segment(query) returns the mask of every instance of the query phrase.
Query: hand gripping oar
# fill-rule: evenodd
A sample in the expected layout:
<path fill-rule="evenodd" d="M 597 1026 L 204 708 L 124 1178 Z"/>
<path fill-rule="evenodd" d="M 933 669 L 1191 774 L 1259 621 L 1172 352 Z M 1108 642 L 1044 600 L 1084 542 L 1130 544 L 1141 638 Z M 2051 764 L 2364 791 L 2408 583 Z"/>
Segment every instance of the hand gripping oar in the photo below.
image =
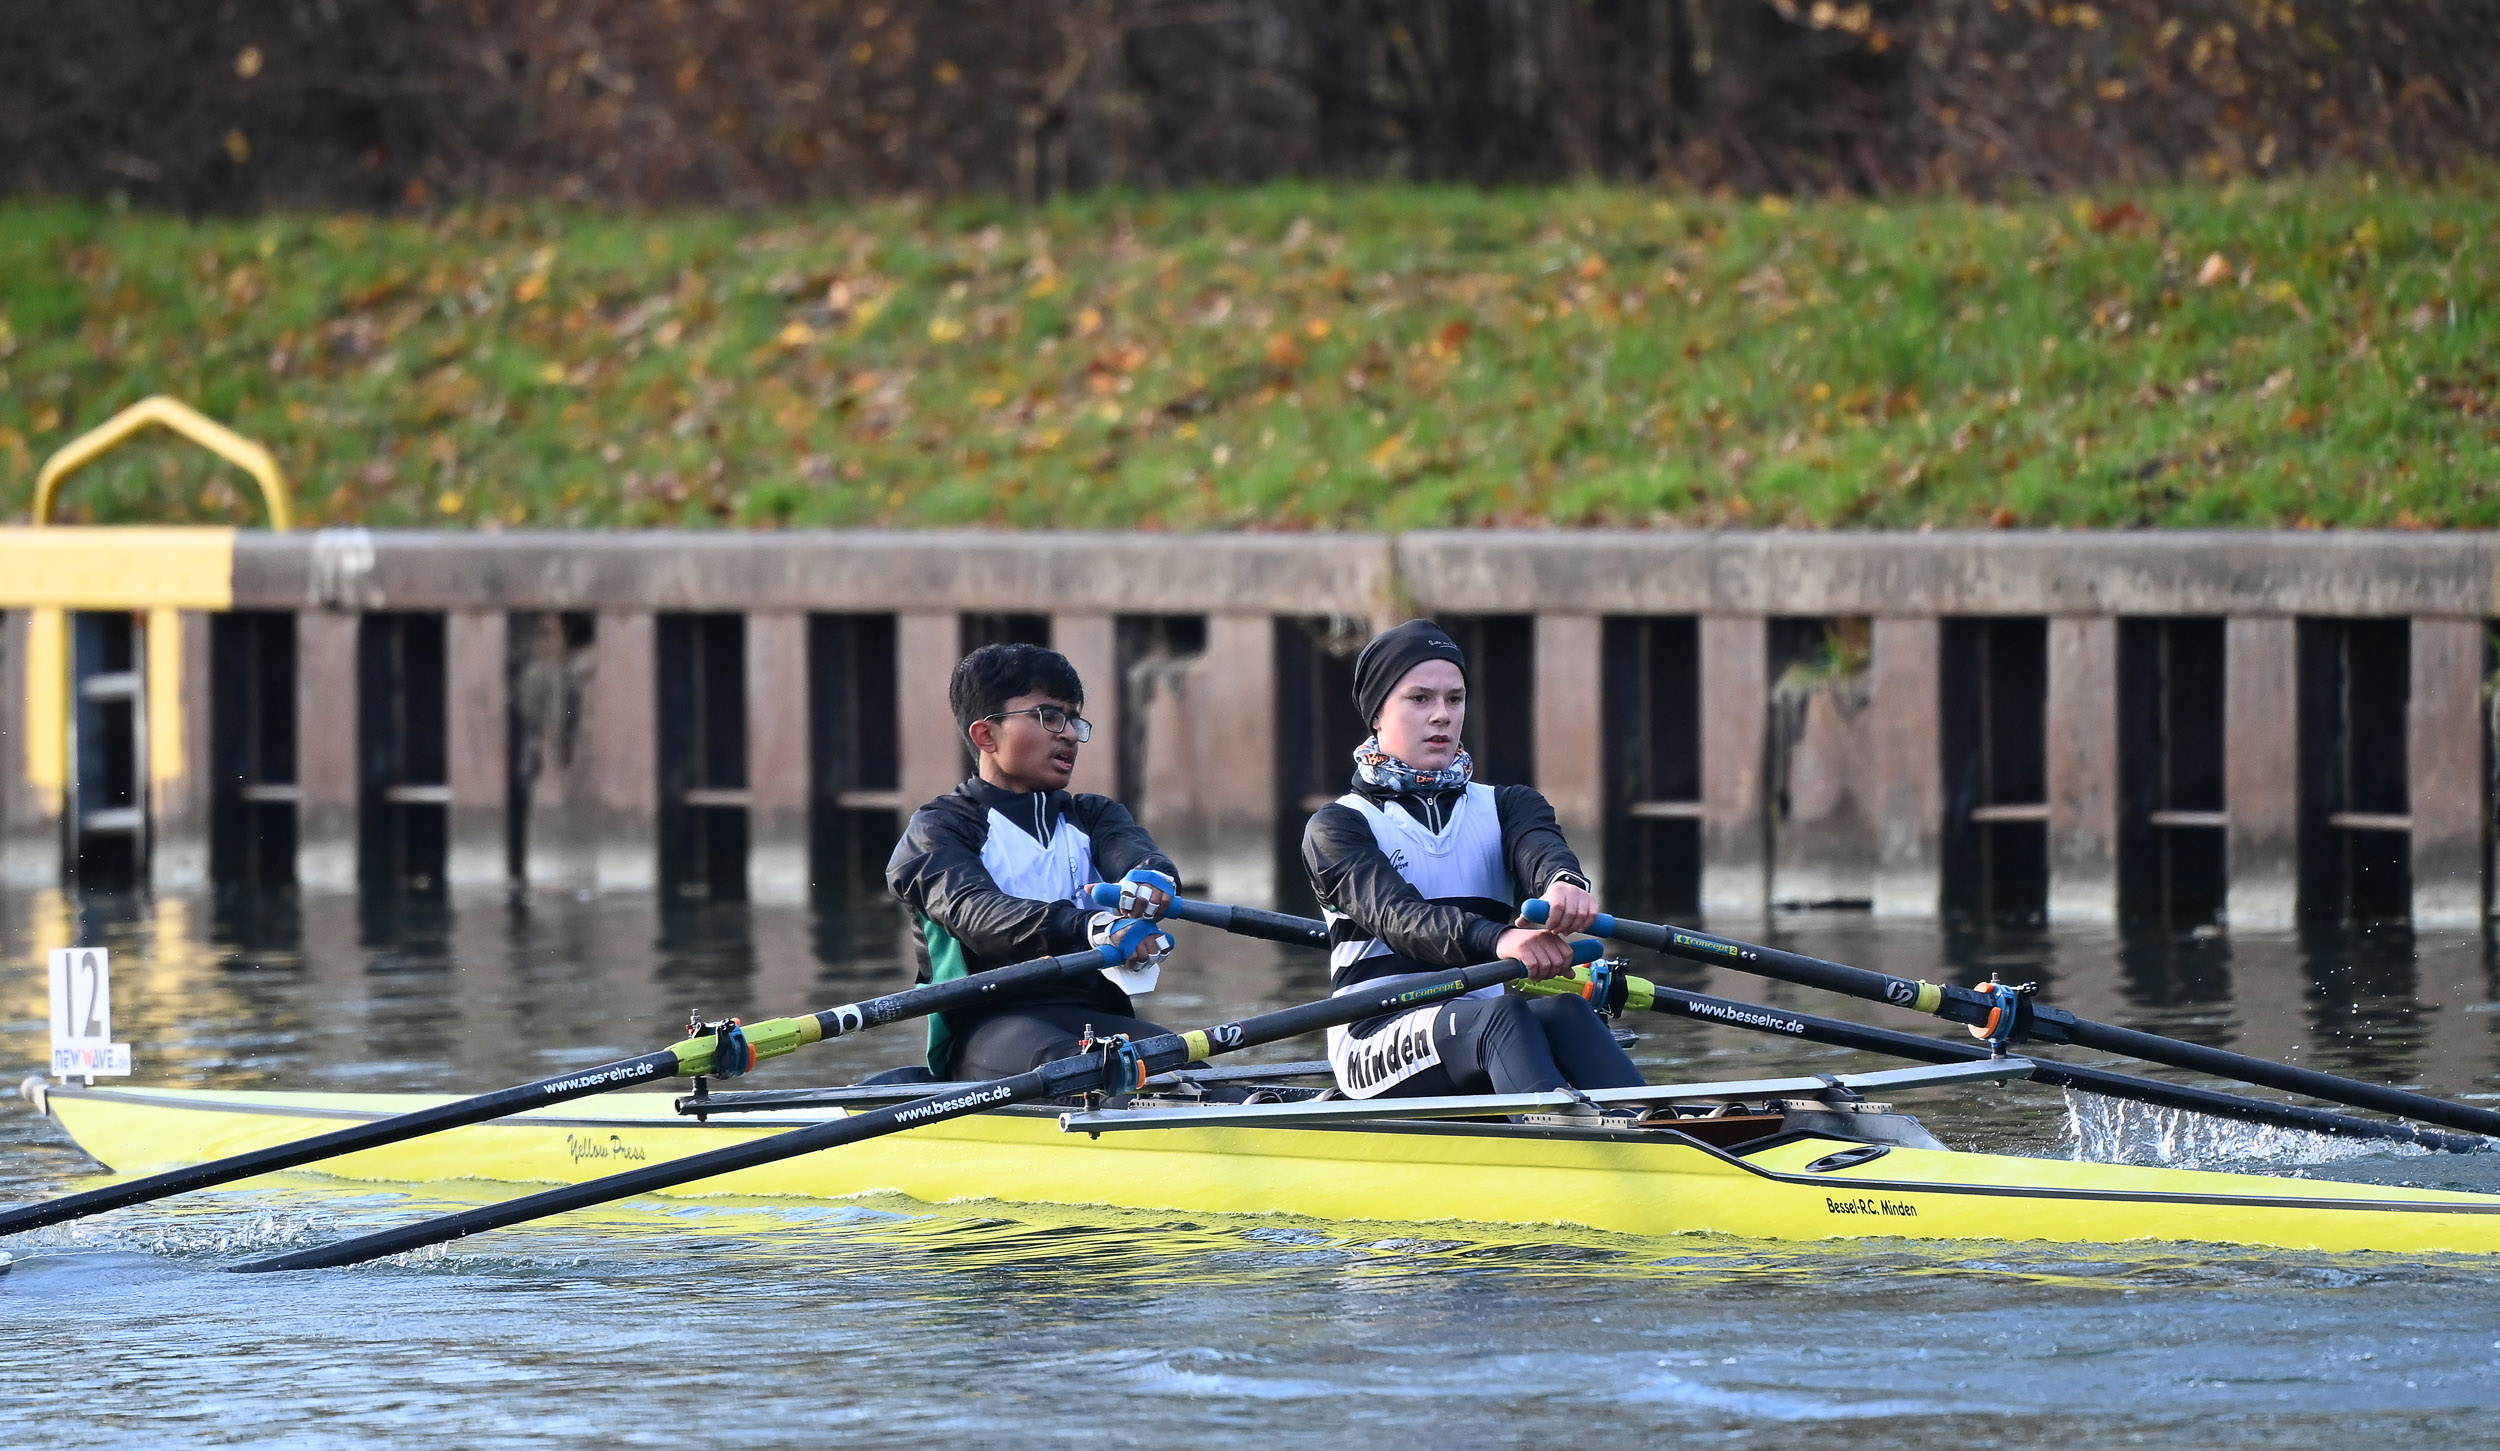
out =
<path fill-rule="evenodd" d="M 2076 1045 L 2439 1125 L 2473 1134 L 2500 1136 L 2500 1113 L 2086 1019 L 2037 1001 L 2027 989 L 1996 983 L 1978 989 L 1916 981 L 1682 928 L 1626 920 L 1599 913 L 1590 932 L 1691 961 L 1740 969 L 1767 977 L 1924 1012 L 1973 1028 L 1992 1049 L 2002 1050 L 2026 1041 Z M 1532 922 L 1545 921 L 1548 904 L 1537 898 L 1522 906 L 1522 915 Z"/>
<path fill-rule="evenodd" d="M 240 1273 L 343 1266 L 840 1146 L 1009 1104 L 1088 1091 L 1135 1092 L 1151 1076 L 1206 1057 L 1439 1001 L 1522 977 L 1526 968 L 1506 960 L 1476 967 L 1378 980 L 1337 996 L 1210 1028 L 1134 1041 L 1120 1037 L 1024 1073 L 606 1177 L 327 1245 L 233 1266 Z M 1573 943 L 1575 962 L 1593 961 L 1603 947 L 1593 939 Z"/>
<path fill-rule="evenodd" d="M 1519 984 L 1519 990 L 1533 994 L 1578 994 L 1602 1007 L 1652 1011 L 1794 1039 L 1938 1064 L 1989 1060 L 1996 1055 L 1976 1043 L 1940 1040 L 1740 1001 L 1684 992 L 1629 974 L 1610 974 L 1603 967 L 1579 969 L 1574 977 Z M 2173 1109 L 2342 1137 L 2412 1143 L 2437 1151 L 2468 1153 L 2488 1151 L 2492 1143 L 2484 1138 L 2267 1101 L 2191 1086 L 2174 1084 L 2026 1055 L 2031 1081 Z"/>
<path fill-rule="evenodd" d="M 1164 917 L 1210 926 L 1239 935 L 1297 945 L 1327 947 L 1327 927 L 1319 921 L 1260 909 L 1204 902 L 1174 896 Z M 1100 883 L 1088 889 L 1096 905 L 1107 908 L 1119 907 L 1121 890 L 1119 883 Z"/>
<path fill-rule="evenodd" d="M 803 1015 L 742 1025 L 731 1019 L 658 1051 L 271 1147 L 0 1211 L 0 1234 L 23 1231 L 505 1116 L 518 1111 L 655 1081 L 702 1075 L 729 1078 L 806 1045 L 901 1020 L 972 1007 L 1013 988 L 1101 969 L 1118 958 L 1117 949 L 1090 947 L 1082 951 L 1005 967 Z"/>

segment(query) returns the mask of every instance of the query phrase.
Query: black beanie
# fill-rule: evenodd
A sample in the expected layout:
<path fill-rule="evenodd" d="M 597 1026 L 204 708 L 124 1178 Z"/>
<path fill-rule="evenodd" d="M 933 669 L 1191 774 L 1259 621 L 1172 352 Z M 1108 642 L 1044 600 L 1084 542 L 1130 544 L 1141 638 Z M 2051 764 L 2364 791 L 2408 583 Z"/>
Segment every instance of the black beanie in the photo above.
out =
<path fill-rule="evenodd" d="M 1379 634 L 1366 645 L 1354 664 L 1353 694 L 1359 713 L 1368 728 L 1399 682 L 1415 666 L 1435 659 L 1451 661 L 1465 675 L 1468 666 L 1463 652 L 1445 631 L 1429 620 L 1414 619 Z"/>

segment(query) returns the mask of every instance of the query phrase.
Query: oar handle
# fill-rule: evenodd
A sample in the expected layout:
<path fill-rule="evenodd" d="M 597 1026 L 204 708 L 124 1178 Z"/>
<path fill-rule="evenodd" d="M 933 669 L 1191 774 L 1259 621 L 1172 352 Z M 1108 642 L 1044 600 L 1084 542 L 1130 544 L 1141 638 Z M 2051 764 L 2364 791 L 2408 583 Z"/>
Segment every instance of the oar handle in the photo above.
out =
<path fill-rule="evenodd" d="M 1522 904 L 1519 916 L 1535 925 L 1544 926 L 1551 916 L 1551 904 L 1542 898 L 1531 898 Z M 1621 925 L 1611 914 L 1597 913 L 1587 930 L 1592 935 L 1603 938 L 1615 938 Z"/>
<path fill-rule="evenodd" d="M 1174 896 L 1165 916 L 1253 938 L 1321 948 L 1328 944 L 1325 924 L 1311 919 L 1254 908 L 1206 902 Z M 1122 891 L 1118 883 L 1098 883 L 1089 888 L 1089 895 L 1098 907 L 1117 908 Z"/>

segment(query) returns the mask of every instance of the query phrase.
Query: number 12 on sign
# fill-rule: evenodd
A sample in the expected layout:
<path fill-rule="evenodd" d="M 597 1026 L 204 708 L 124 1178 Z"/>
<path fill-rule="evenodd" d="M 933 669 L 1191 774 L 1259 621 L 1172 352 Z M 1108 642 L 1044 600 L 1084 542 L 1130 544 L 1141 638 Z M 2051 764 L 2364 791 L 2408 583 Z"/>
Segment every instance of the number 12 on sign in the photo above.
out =
<path fill-rule="evenodd" d="M 101 948 L 54 949 L 49 956 L 51 1013 L 52 1075 L 60 1077 L 128 1076 L 132 1071 L 130 1046 L 112 1041 L 108 951 Z"/>

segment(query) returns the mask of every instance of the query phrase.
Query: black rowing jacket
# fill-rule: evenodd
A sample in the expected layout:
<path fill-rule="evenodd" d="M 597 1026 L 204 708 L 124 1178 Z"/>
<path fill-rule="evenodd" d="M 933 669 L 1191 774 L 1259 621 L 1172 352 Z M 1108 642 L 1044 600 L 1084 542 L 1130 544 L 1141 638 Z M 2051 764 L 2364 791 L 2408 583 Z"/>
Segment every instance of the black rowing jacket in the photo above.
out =
<path fill-rule="evenodd" d="M 888 888 L 914 911 L 917 982 L 941 981 L 1039 958 L 1076 952 L 1088 946 L 1088 924 L 1097 909 L 1080 897 L 1084 887 L 1144 867 L 1177 877 L 1177 868 L 1120 803 L 1095 794 L 1013 792 L 974 777 L 915 811 L 887 865 Z M 1033 1005 L 1072 1005 L 1124 1017 L 1135 1016 L 1129 995 L 1095 972 L 1022 988 L 1004 1002 L 930 1019 L 930 1070 L 943 1077 L 950 1041 L 995 1013 Z"/>
<path fill-rule="evenodd" d="M 1560 877 L 1586 887 L 1580 864 L 1542 793 L 1522 784 L 1399 794 L 1357 781 L 1347 796 L 1320 809 L 1305 826 L 1303 863 L 1330 924 L 1332 982 L 1340 990 L 1381 976 L 1492 961 L 1499 938 L 1516 919 L 1518 904 Z"/>

